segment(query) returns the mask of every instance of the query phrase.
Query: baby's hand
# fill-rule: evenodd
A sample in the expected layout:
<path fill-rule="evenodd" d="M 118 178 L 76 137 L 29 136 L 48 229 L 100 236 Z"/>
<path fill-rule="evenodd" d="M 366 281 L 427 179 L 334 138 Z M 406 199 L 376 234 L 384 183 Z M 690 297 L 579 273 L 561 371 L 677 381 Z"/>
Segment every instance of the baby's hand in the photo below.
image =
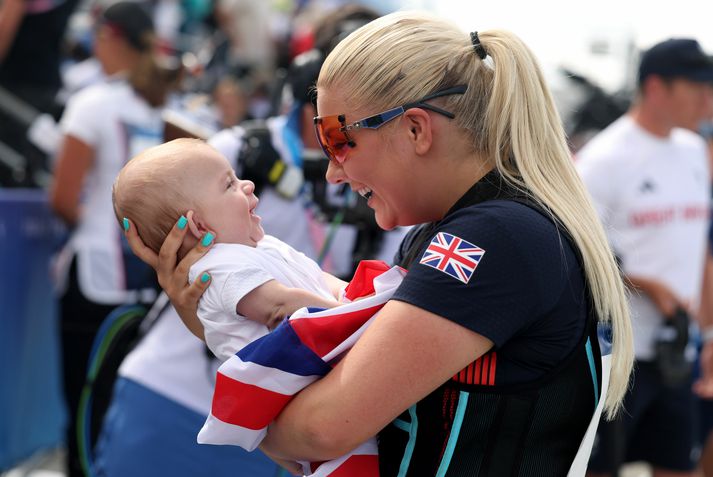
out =
<path fill-rule="evenodd" d="M 280 318 L 274 318 L 268 321 L 266 325 L 270 331 L 272 331 L 278 327 L 282 322 L 289 318 L 288 316 L 284 316 Z"/>

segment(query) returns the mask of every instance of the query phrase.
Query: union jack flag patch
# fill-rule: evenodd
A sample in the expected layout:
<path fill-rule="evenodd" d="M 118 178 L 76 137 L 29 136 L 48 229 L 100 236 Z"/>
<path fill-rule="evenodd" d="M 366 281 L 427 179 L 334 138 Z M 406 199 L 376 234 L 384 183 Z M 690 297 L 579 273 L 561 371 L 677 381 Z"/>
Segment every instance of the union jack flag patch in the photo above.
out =
<path fill-rule="evenodd" d="M 483 249 L 456 236 L 443 232 L 439 232 L 432 240 L 425 252 L 419 263 L 434 268 L 453 277 L 466 284 L 468 283 L 474 272 L 479 262 L 485 253 Z"/>

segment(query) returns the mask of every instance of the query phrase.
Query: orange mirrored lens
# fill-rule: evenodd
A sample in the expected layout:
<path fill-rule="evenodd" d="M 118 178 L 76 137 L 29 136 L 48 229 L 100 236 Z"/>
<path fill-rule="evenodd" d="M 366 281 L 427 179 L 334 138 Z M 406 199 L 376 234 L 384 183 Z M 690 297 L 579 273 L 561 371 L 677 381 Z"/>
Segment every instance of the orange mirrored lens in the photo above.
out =
<path fill-rule="evenodd" d="M 334 159 L 341 164 L 346 158 L 346 147 L 350 141 L 346 134 L 341 131 L 342 125 L 338 119 L 337 115 L 317 118 L 315 125 L 318 139 L 324 151 L 330 159 Z"/>

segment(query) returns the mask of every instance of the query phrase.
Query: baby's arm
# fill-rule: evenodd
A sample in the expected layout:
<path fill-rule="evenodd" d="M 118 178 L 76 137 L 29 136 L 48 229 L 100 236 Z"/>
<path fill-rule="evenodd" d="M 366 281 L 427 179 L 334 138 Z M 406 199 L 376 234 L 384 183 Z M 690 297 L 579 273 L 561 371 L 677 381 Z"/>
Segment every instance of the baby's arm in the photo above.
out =
<path fill-rule="evenodd" d="M 341 292 L 348 284 L 348 282 L 342 280 L 327 272 L 322 271 L 322 275 L 329 289 L 334 297 L 338 300 L 340 297 Z"/>
<path fill-rule="evenodd" d="M 268 281 L 254 289 L 243 297 L 236 306 L 237 313 L 250 319 L 264 324 L 271 329 L 275 328 L 283 319 L 302 307 L 313 306 L 331 308 L 341 304 L 335 300 L 327 299 L 308 291 L 297 288 L 290 288 L 285 286 L 273 279 Z"/>

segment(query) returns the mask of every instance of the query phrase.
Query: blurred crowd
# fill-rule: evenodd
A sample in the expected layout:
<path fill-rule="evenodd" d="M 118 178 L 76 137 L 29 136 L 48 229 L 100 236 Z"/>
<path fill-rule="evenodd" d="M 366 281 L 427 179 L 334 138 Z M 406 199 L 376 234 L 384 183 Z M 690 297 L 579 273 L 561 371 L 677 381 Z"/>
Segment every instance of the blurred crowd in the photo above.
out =
<path fill-rule="evenodd" d="M 202 137 L 227 156 L 240 175 L 252 179 L 259 188 L 266 231 L 298 248 L 333 273 L 347 279 L 360 259 L 378 257 L 390 260 L 407 230 L 380 231 L 364 206 L 348 190 L 324 184 L 325 160 L 313 136 L 311 121 L 315 115 L 313 85 L 324 57 L 337 42 L 359 26 L 393 8 L 390 3 L 305 0 L 138 0 L 129 3 L 106 0 L 0 0 L 0 188 L 46 188 L 51 207 L 69 230 L 67 243 L 53 264 L 60 304 L 65 398 L 71 413 L 67 437 L 70 475 L 89 475 L 91 464 L 77 447 L 75 423 L 92 346 L 103 320 L 120 304 L 137 303 L 156 308 L 155 315 L 175 313 L 160 300 L 152 272 L 132 257 L 120 235 L 108 200 L 114 176 L 127 160 L 146 147 L 179 137 Z M 146 409 L 168 410 L 165 400 L 149 404 L 149 399 L 167 399 L 178 408 L 153 426 L 156 432 L 176 426 L 190 437 L 209 407 L 211 362 L 202 346 L 185 331 L 174 314 L 153 328 L 122 367 L 117 387 L 96 390 L 91 443 L 99 439 L 98 468 L 106 475 L 140 475 L 126 468 L 126 456 L 138 451 L 134 464 L 150 475 L 148 460 L 154 459 L 165 470 L 171 453 L 186 443 L 166 441 L 166 462 L 140 451 L 143 441 L 122 444 L 115 436 L 127 425 L 138 426 L 161 416 Z M 625 113 L 635 99 L 634 88 L 613 96 L 573 71 L 559 71 L 567 86 L 563 93 L 580 99 L 561 112 L 574 158 L 596 133 Z M 690 124 L 673 123 L 706 139 L 713 159 L 713 89 L 707 85 L 705 107 Z M 299 184 L 269 177 L 254 164 L 268 161 L 299 169 Z M 241 454 L 242 463 L 230 460 L 226 467 L 255 465 L 255 475 L 274 475 L 275 467 L 265 461 L 250 461 Z M 170 341 L 176 367 L 157 365 L 155 349 Z M 195 462 L 220 461 L 236 457 L 210 454 Z M 131 415 L 130 399 L 137 399 L 143 415 Z M 708 449 L 703 460 L 712 468 L 713 450 Z M 108 271 L 106 265 L 120 261 L 124 267 Z M 191 475 L 180 458 L 173 463 Z M 708 432 L 711 410 L 703 411 Z M 178 414 L 191 421 L 177 426 Z M 105 411 L 109 423 L 101 430 Z M 181 362 L 185 372 L 175 371 Z"/>
<path fill-rule="evenodd" d="M 176 69 L 180 77 L 165 100 L 166 117 L 197 136 L 208 137 L 222 128 L 233 126 L 247 119 L 262 119 L 285 112 L 291 101 L 290 93 L 284 90 L 287 69 L 295 57 L 314 47 L 316 22 L 346 3 L 339 1 L 286 1 L 260 2 L 248 0 L 166 0 L 138 1 L 151 16 L 154 53 L 164 66 Z M 97 37 L 97 18 L 111 0 L 63 0 L 47 1 L 4 0 L 0 5 L 0 160 L 0 187 L 46 186 L 59 140 L 59 130 L 56 125 L 70 97 L 79 90 L 115 73 L 107 69 Z M 384 7 L 378 7 L 378 13 L 385 13 Z"/>

